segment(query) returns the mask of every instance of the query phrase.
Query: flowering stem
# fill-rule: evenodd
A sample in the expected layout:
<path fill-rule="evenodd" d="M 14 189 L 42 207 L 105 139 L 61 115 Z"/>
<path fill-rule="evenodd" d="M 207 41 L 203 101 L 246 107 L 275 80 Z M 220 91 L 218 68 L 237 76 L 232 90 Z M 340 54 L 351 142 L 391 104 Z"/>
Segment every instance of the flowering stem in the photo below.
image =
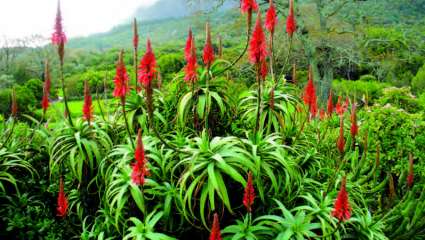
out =
<path fill-rule="evenodd" d="M 156 128 L 154 124 L 153 104 L 152 94 L 151 90 L 151 86 L 149 86 L 145 89 L 147 89 L 147 96 L 148 114 L 148 118 L 149 126 L 154 132 L 154 133 L 159 140 L 166 146 L 171 149 L 172 149 L 177 152 L 181 153 L 184 151 L 179 150 L 177 147 L 172 145 L 165 140 L 161 135 Z"/>
<path fill-rule="evenodd" d="M 282 68 L 282 70 L 279 76 L 279 79 L 278 80 L 282 78 L 284 74 L 285 69 L 289 62 L 289 59 L 292 51 L 293 39 L 294 38 L 290 37 L 289 42 L 288 53 L 284 62 L 284 64 Z"/>
<path fill-rule="evenodd" d="M 125 107 L 125 97 L 121 97 L 121 104 L 123 113 L 123 117 L 125 122 L 126 129 L 128 134 L 133 148 L 135 147 L 133 139 L 131 137 L 131 133 L 129 128 L 129 124 L 127 118 Z"/>
<path fill-rule="evenodd" d="M 275 79 L 274 68 L 274 50 L 273 52 L 274 44 L 274 35 L 275 34 L 271 33 L 270 38 L 270 68 L 272 79 L 272 80 L 275 84 L 275 87 L 277 84 Z"/>
<path fill-rule="evenodd" d="M 107 122 L 106 121 L 106 120 L 103 109 L 101 105 L 100 98 L 100 96 L 97 90 L 96 94 L 96 98 L 99 108 L 103 121 Z"/>
<path fill-rule="evenodd" d="M 344 164 L 344 154 L 342 153 L 340 153 L 340 156 L 338 164 L 334 173 L 331 179 L 329 180 L 331 180 L 328 185 L 327 191 L 324 193 L 326 197 L 326 194 L 330 192 L 331 188 L 335 181 L 337 174 Z"/>
<path fill-rule="evenodd" d="M 147 210 L 145 202 L 145 198 L 144 187 L 142 183 L 141 188 L 141 193 L 143 201 L 143 209 L 142 209 L 144 217 L 143 221 L 146 225 L 146 220 Z"/>
<path fill-rule="evenodd" d="M 205 93 L 206 103 L 205 123 L 205 129 L 206 129 L 208 133 L 209 131 L 208 121 L 209 117 L 210 107 L 211 102 L 209 100 L 209 83 L 210 71 L 210 67 L 208 64 L 207 68 L 206 81 L 205 80 L 206 89 Z"/>
<path fill-rule="evenodd" d="M 60 72 L 62 87 L 63 96 L 64 100 L 65 110 L 68 114 L 67 115 L 69 123 L 71 126 L 72 127 L 74 126 L 72 120 L 71 113 L 69 109 L 67 97 L 66 92 L 65 82 L 64 78 L 63 61 L 61 61 L 60 66 Z"/>
<path fill-rule="evenodd" d="M 138 50 L 135 46 L 134 50 L 133 59 L 134 70 L 135 78 L 135 90 L 137 94 L 138 88 L 138 73 L 137 68 L 138 68 L 137 64 L 138 56 Z"/>
<path fill-rule="evenodd" d="M 193 105 L 192 108 L 193 116 L 193 120 L 194 128 L 196 129 L 197 126 L 196 125 L 195 119 L 197 118 L 195 117 L 196 111 L 196 106 L 195 108 L 196 104 L 195 106 L 196 101 L 194 95 L 194 81 L 192 81 L 191 89 L 192 93 L 192 101 Z"/>
<path fill-rule="evenodd" d="M 256 66 L 256 70 L 257 74 L 256 75 L 258 87 L 257 90 L 257 114 L 256 119 L 255 132 L 256 134 L 259 130 L 260 124 L 260 120 L 261 102 L 261 83 L 260 70 L 260 66 L 258 63 Z"/>
<path fill-rule="evenodd" d="M 239 56 L 228 66 L 222 70 L 217 72 L 215 75 L 216 76 L 218 76 L 225 72 L 226 72 L 232 68 L 240 61 L 247 51 L 248 49 L 250 38 L 250 30 L 248 30 L 247 35 L 247 39 L 246 44 L 243 50 Z"/>

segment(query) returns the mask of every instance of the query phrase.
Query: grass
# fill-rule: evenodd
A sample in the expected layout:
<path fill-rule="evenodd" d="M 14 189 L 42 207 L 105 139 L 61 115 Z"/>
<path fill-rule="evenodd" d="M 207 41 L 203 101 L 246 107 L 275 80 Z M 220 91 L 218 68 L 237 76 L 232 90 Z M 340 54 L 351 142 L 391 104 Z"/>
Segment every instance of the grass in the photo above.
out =
<path fill-rule="evenodd" d="M 51 122 L 55 122 L 63 120 L 64 116 L 64 102 L 54 102 L 56 103 L 51 103 L 48 110 L 46 114 L 46 118 Z M 82 117 L 82 112 L 84 101 L 82 100 L 76 100 L 72 101 L 69 101 L 68 104 L 70 110 L 71 116 L 74 119 Z M 98 104 L 97 100 L 93 99 L 93 114 L 96 115 L 100 116 L 102 114 Z M 103 99 L 101 102 L 103 112 L 104 111 L 106 111 L 108 105 L 114 102 L 116 100 L 114 99 L 109 99 L 105 102 Z M 42 110 L 40 109 L 36 111 L 37 115 L 41 116 L 42 112 Z"/>

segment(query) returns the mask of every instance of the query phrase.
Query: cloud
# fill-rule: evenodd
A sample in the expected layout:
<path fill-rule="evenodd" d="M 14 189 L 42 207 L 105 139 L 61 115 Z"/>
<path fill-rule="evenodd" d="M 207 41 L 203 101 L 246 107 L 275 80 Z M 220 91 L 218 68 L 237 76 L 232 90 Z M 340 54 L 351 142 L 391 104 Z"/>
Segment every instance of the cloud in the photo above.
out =
<path fill-rule="evenodd" d="M 93 33 L 106 31 L 114 26 L 123 22 L 129 18 L 139 6 L 149 6 L 158 0 L 62 0 L 61 3 L 64 21 L 63 22 L 68 37 L 83 36 Z M 52 31 L 56 12 L 57 0 L 1 0 L 0 17 L 0 37 L 15 38 L 20 38 L 36 34 L 41 34 L 42 36 L 49 37 Z"/>

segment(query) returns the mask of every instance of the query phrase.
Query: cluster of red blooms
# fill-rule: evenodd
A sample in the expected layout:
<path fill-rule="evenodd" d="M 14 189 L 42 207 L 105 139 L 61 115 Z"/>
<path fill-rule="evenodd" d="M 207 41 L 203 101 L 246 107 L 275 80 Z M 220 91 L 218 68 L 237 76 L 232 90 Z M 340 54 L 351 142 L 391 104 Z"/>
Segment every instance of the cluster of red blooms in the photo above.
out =
<path fill-rule="evenodd" d="M 18 105 L 16 96 L 16 92 L 14 88 L 13 87 L 12 93 L 12 97 L 11 101 L 12 99 L 11 108 L 11 113 L 12 117 L 16 118 L 17 117 L 18 109 Z"/>
<path fill-rule="evenodd" d="M 212 226 L 210 235 L 209 240 L 222 240 L 221 236 L 219 220 L 218 215 L 216 212 L 214 215 L 213 225 Z"/>
<path fill-rule="evenodd" d="M 133 47 L 136 51 L 138 48 L 139 40 L 139 36 L 138 31 L 137 22 L 136 18 L 134 18 L 133 25 Z"/>
<path fill-rule="evenodd" d="M 146 50 L 145 54 L 143 57 L 140 62 L 139 69 L 139 81 L 145 88 L 149 88 L 151 85 L 154 78 L 156 77 L 157 73 L 156 59 L 151 46 L 151 42 L 149 38 L 147 39 Z"/>
<path fill-rule="evenodd" d="M 265 24 L 266 29 L 270 32 L 271 36 L 273 36 L 275 31 L 275 28 L 278 23 L 278 20 L 275 6 L 274 5 L 272 0 L 270 0 L 270 3 L 268 11 L 267 9 Z"/>
<path fill-rule="evenodd" d="M 67 215 L 68 205 L 68 201 L 65 195 L 64 190 L 64 185 L 62 177 L 60 178 L 59 191 L 57 201 L 57 216 L 61 217 L 65 217 Z"/>
<path fill-rule="evenodd" d="M 342 155 L 344 153 L 345 145 L 346 141 L 344 135 L 344 123 L 342 115 L 340 118 L 340 125 L 339 136 L 337 140 L 337 148 Z"/>
<path fill-rule="evenodd" d="M 210 27 L 208 23 L 206 25 L 206 43 L 203 50 L 203 59 L 204 63 L 207 67 L 209 69 L 214 61 L 215 57 L 214 54 L 214 50 L 212 44 Z"/>
<path fill-rule="evenodd" d="M 67 40 L 66 36 L 63 30 L 62 21 L 62 16 L 60 6 L 60 2 L 58 2 L 57 12 L 55 22 L 54 28 L 54 32 L 52 35 L 51 40 L 53 45 L 57 45 L 58 47 L 58 53 L 61 65 L 63 65 L 64 59 L 65 44 Z"/>
<path fill-rule="evenodd" d="M 343 104 L 341 103 L 342 99 L 341 95 L 340 97 L 339 95 L 337 103 L 335 107 L 335 110 L 338 115 L 342 116 L 347 110 L 349 105 L 349 101 L 348 96 L 346 99 L 344 103 Z"/>
<path fill-rule="evenodd" d="M 296 31 L 296 24 L 295 20 L 293 4 L 293 0 L 290 0 L 289 14 L 287 19 L 286 26 L 286 30 L 289 36 L 292 37 L 294 32 Z"/>
<path fill-rule="evenodd" d="M 252 206 L 254 202 L 255 196 L 255 191 L 253 186 L 252 177 L 252 173 L 250 172 L 249 171 L 248 176 L 247 183 L 245 189 L 243 199 L 243 203 L 245 207 L 246 207 L 248 212 L 251 212 L 252 210 Z"/>
<path fill-rule="evenodd" d="M 349 202 L 348 193 L 346 190 L 346 177 L 344 176 L 341 183 L 341 188 L 337 196 L 336 200 L 334 204 L 334 209 L 332 212 L 332 216 L 336 217 L 340 222 L 341 222 L 345 221 L 349 219 L 351 215 L 351 208 Z"/>
<path fill-rule="evenodd" d="M 84 83 L 84 95 L 83 114 L 83 119 L 87 121 L 90 125 L 90 122 L 93 118 L 92 98 L 90 91 L 90 87 L 88 82 L 87 79 Z"/>
<path fill-rule="evenodd" d="M 65 34 L 63 30 L 62 21 L 62 16 L 60 6 L 60 2 L 58 2 L 57 12 L 55 21 L 54 30 L 55 30 L 51 37 L 52 43 L 52 44 L 57 45 L 63 45 L 66 43 L 67 39 Z"/>
<path fill-rule="evenodd" d="M 309 69 L 308 80 L 308 82 L 305 88 L 304 94 L 303 98 L 304 102 L 309 108 L 310 119 L 315 117 L 317 114 L 318 110 L 317 101 L 317 97 L 315 88 L 313 80 L 313 76 L 311 66 Z"/>
<path fill-rule="evenodd" d="M 44 78 L 43 94 L 42 101 L 41 106 L 42 104 L 43 114 L 45 115 L 47 110 L 49 106 L 49 98 L 51 86 L 51 79 L 49 65 L 48 61 L 46 61 L 45 66 Z"/>
<path fill-rule="evenodd" d="M 251 63 L 257 66 L 260 76 L 264 79 L 267 74 L 267 64 L 266 59 L 268 54 L 267 49 L 266 37 L 265 36 L 262 25 L 261 17 L 261 13 L 259 11 L 258 14 L 255 27 L 250 40 L 249 51 L 249 59 Z"/>
<path fill-rule="evenodd" d="M 127 72 L 123 59 L 123 51 L 120 51 L 119 58 L 116 67 L 116 74 L 114 80 L 115 88 L 113 92 L 113 96 L 119 98 L 123 101 L 125 101 L 125 97 L 126 95 L 129 91 L 128 82 L 129 78 Z"/>
<path fill-rule="evenodd" d="M 149 176 L 149 170 L 147 167 L 147 162 L 146 158 L 143 144 L 142 139 L 141 129 L 139 129 L 137 139 L 137 143 L 134 155 L 136 162 L 133 164 L 131 178 L 133 183 L 137 185 L 144 185 L 146 176 Z"/>
<path fill-rule="evenodd" d="M 185 58 L 187 63 L 184 69 L 185 73 L 184 81 L 188 82 L 195 82 L 197 79 L 197 60 L 195 43 L 191 28 L 190 30 L 189 28 L 189 32 L 184 53 L 185 54 Z"/>
<path fill-rule="evenodd" d="M 258 11 L 258 5 L 256 2 L 256 0 L 241 0 L 241 9 L 242 13 L 246 13 L 247 15 L 247 32 L 249 33 L 251 29 L 252 15 L 252 13 Z"/>

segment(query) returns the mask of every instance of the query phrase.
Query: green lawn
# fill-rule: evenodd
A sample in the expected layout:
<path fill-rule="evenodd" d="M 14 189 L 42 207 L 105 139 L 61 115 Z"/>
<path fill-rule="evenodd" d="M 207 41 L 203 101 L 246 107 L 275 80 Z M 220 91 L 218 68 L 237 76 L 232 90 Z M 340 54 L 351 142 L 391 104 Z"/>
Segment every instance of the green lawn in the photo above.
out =
<path fill-rule="evenodd" d="M 60 101 L 62 102 L 59 102 L 51 103 L 47 112 L 46 117 L 51 122 L 55 122 L 64 118 L 64 102 Z M 84 101 L 82 100 L 76 100 L 72 101 L 69 101 L 68 104 L 71 114 L 72 118 L 78 118 L 82 116 L 82 112 Z M 101 112 L 97 100 L 93 99 L 93 111 L 95 115 L 101 115 Z M 103 111 L 107 111 L 107 105 L 115 101 L 114 99 L 110 99 L 105 102 L 104 100 L 101 100 L 102 107 Z M 38 111 L 37 109 L 37 115 L 41 115 L 42 111 L 40 108 Z"/>

